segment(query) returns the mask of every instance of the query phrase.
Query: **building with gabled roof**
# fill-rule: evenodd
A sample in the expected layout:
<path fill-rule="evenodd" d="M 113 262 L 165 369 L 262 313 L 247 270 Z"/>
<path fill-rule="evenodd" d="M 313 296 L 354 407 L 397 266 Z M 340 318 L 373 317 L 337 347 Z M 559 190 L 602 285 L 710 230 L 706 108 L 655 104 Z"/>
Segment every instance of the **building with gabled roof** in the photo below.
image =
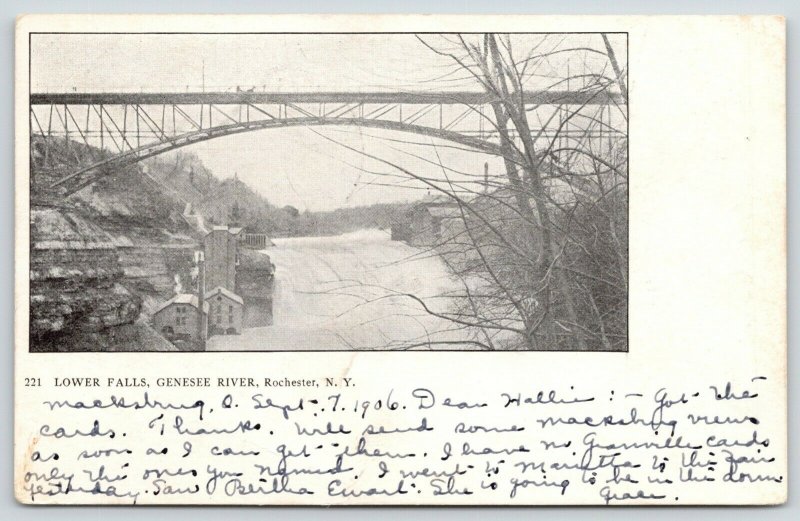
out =
<path fill-rule="evenodd" d="M 213 335 L 230 334 L 240 334 L 243 326 L 244 308 L 244 300 L 237 294 L 221 286 L 217 286 L 205 294 L 205 301 L 209 308 L 208 322 L 209 336 Z"/>
<path fill-rule="evenodd" d="M 199 338 L 200 321 L 202 320 L 202 314 L 208 314 L 209 306 L 206 302 L 200 309 L 198 297 L 192 294 L 178 294 L 162 304 L 153 312 L 152 316 L 154 328 L 173 343 L 177 340 L 196 342 L 204 339 Z"/>

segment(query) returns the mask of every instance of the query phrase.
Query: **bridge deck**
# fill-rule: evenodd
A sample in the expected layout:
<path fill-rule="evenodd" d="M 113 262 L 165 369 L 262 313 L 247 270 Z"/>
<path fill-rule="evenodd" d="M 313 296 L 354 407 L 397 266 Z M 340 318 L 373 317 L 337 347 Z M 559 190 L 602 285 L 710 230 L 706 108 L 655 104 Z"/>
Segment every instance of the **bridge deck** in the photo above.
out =
<path fill-rule="evenodd" d="M 491 103 L 497 99 L 488 94 L 479 92 L 322 92 L 186 92 L 120 93 L 108 92 L 86 93 L 31 93 L 30 98 L 31 105 L 87 105 L 92 104 L 115 105 L 150 105 L 173 104 L 183 105 L 202 104 L 272 104 L 297 103 L 430 104 L 457 104 L 480 105 Z M 525 103 L 531 105 L 605 105 L 610 103 L 625 104 L 625 100 L 619 95 L 606 92 L 552 91 L 525 92 Z"/>

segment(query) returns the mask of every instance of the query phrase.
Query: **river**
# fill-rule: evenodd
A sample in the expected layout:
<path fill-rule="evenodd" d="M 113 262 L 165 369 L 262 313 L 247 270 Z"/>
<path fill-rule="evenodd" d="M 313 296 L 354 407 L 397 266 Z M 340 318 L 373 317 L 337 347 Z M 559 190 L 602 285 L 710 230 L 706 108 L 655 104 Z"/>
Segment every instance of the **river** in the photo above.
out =
<path fill-rule="evenodd" d="M 449 274 L 443 262 L 435 255 L 404 243 L 390 240 L 389 233 L 379 230 L 364 230 L 337 236 L 274 239 L 275 246 L 265 250 L 276 266 L 274 301 L 274 325 L 267 327 L 247 329 L 240 335 L 216 336 L 209 339 L 207 350 L 252 351 L 318 350 L 453 349 L 463 349 L 464 344 L 440 344 L 445 341 L 464 341 L 467 334 L 448 321 L 426 312 L 408 293 L 422 299 L 431 310 L 439 312 L 452 308 L 452 299 L 445 295 L 460 288 L 458 281 Z"/>

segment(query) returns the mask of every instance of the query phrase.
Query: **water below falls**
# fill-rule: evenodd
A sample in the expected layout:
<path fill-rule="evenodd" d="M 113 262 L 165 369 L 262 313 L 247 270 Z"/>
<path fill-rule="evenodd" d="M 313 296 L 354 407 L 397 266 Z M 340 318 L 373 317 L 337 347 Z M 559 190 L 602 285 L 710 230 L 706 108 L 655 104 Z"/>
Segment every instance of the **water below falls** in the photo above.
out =
<path fill-rule="evenodd" d="M 429 308 L 438 312 L 451 309 L 452 299 L 445 295 L 460 288 L 458 281 L 449 274 L 443 262 L 430 252 L 399 242 L 391 241 L 388 232 L 377 230 L 365 230 L 332 237 L 311 237 L 274 239 L 275 246 L 266 250 L 276 267 L 273 306 L 274 326 L 246 329 L 241 335 L 212 337 L 208 343 L 208 350 L 343 350 L 421 348 L 447 349 L 462 348 L 458 345 L 442 345 L 437 342 L 465 340 L 466 334 L 450 322 L 427 313 L 418 302 L 403 294 L 411 294 L 423 300 Z"/>

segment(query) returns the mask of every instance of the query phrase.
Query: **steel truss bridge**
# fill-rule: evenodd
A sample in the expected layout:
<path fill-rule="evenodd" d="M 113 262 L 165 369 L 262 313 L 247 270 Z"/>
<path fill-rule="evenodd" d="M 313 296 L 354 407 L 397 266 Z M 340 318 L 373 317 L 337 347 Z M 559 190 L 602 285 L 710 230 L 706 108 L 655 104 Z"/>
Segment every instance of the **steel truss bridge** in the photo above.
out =
<path fill-rule="evenodd" d="M 354 126 L 413 133 L 451 142 L 469 150 L 494 155 L 502 155 L 499 133 L 495 127 L 491 95 L 474 92 L 327 92 L 285 93 L 248 91 L 244 92 L 126 93 L 35 93 L 30 96 L 31 159 L 42 169 L 56 174 L 52 188 L 69 195 L 107 175 L 147 158 L 202 141 L 251 131 L 292 127 L 333 126 Z M 627 103 L 620 96 L 604 91 L 545 91 L 524 93 L 524 100 L 532 133 L 559 143 L 554 149 L 574 150 L 578 147 L 611 145 L 616 138 L 627 135 Z M 59 165 L 52 165 L 52 151 L 56 145 L 74 162 L 64 165 L 63 153 Z"/>

